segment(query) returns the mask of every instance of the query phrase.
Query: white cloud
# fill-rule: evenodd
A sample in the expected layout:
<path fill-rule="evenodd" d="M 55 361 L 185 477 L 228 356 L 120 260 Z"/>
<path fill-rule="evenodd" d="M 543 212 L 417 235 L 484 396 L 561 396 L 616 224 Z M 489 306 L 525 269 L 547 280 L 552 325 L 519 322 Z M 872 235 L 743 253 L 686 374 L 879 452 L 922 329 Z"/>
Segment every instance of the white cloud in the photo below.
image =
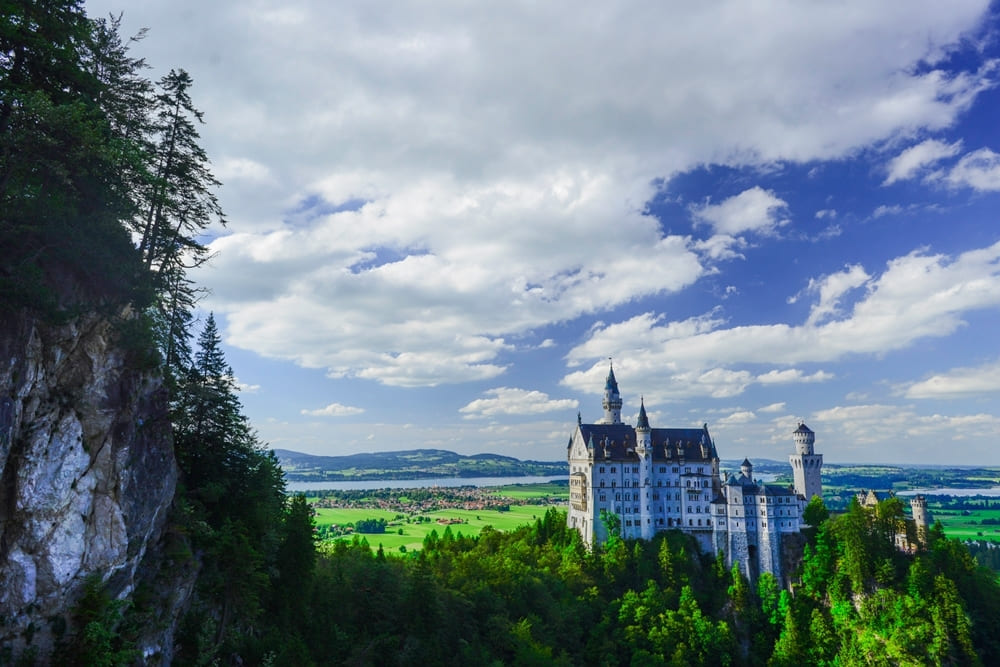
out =
<path fill-rule="evenodd" d="M 952 157 L 960 153 L 962 142 L 958 141 L 949 144 L 933 139 L 928 139 L 921 143 L 908 148 L 891 160 L 887 167 L 888 175 L 882 185 L 889 185 L 898 181 L 910 179 L 925 167 L 946 158 Z"/>
<path fill-rule="evenodd" d="M 703 164 L 760 165 L 841 158 L 883 141 L 949 127 L 991 81 L 991 63 L 974 72 L 950 75 L 931 64 L 982 20 L 986 0 L 826 3 L 759 6 L 755 3 L 625 4 L 612 11 L 565 2 L 552 4 L 478 3 L 458 13 L 446 5 L 402 5 L 389 12 L 370 3 L 322 3 L 288 0 L 278 9 L 235 1 L 149 0 L 129 7 L 124 34 L 152 26 L 137 52 L 158 68 L 183 67 L 193 75 L 195 103 L 204 110 L 203 144 L 226 182 L 219 196 L 236 233 L 211 243 L 219 258 L 195 277 L 213 291 L 205 305 L 227 316 L 226 342 L 274 358 L 403 387 L 495 378 L 506 370 L 501 356 L 520 335 L 585 314 L 600 314 L 637 299 L 679 291 L 706 273 L 700 257 L 714 261 L 738 256 L 741 246 L 722 237 L 698 243 L 662 233 L 656 221 L 639 213 L 653 194 L 652 182 Z M 788 216 L 784 200 L 758 187 L 696 212 L 722 236 L 773 233 Z M 87 11 L 97 17 L 120 9 L 112 0 L 87 0 Z M 293 215 L 312 196 L 325 205 L 315 217 Z M 367 202 L 359 210 L 329 211 L 352 199 Z M 644 271 L 633 271 L 637 255 L 645 258 Z"/>
<path fill-rule="evenodd" d="M 823 371 L 818 371 L 810 375 L 806 375 L 799 369 L 787 369 L 785 370 L 773 370 L 757 376 L 756 381 L 761 384 L 780 384 L 803 383 L 814 383 L 827 381 L 833 379 L 834 375 L 831 373 Z"/>
<path fill-rule="evenodd" d="M 743 259 L 744 255 L 739 251 L 747 247 L 747 243 L 742 237 L 734 237 L 727 234 L 716 234 L 705 240 L 697 241 L 693 246 L 694 249 L 706 255 L 709 259 L 717 261 L 732 259 Z"/>
<path fill-rule="evenodd" d="M 911 407 L 881 404 L 869 404 L 854 406 L 838 406 L 817 412 L 811 419 L 819 443 L 821 429 L 834 429 L 844 441 L 850 442 L 854 448 L 863 448 L 879 442 L 894 442 L 901 446 L 911 439 L 920 439 L 922 449 L 927 450 L 933 448 L 935 442 L 944 446 L 944 452 L 912 451 L 911 455 L 918 459 L 918 454 L 929 455 L 939 460 L 950 457 L 955 458 L 954 444 L 961 441 L 978 447 L 977 439 L 994 439 L 1000 435 L 1000 418 L 986 414 L 958 415 L 922 415 L 915 413 Z M 889 455 L 868 451 L 864 453 L 865 460 L 886 460 Z M 962 460 L 968 460 L 968 456 L 962 456 Z"/>
<path fill-rule="evenodd" d="M 824 209 L 816 211 L 814 217 L 819 220 L 826 219 L 835 219 L 837 216 L 837 211 L 834 209 Z"/>
<path fill-rule="evenodd" d="M 637 386 L 655 388 L 645 391 L 648 403 L 698 396 L 736 396 L 757 380 L 741 367 L 750 364 L 787 365 L 801 363 L 825 363 L 855 355 L 880 354 L 902 349 L 923 338 L 947 336 L 963 324 L 964 313 L 1000 306 L 1000 243 L 953 257 L 915 252 L 889 261 L 882 274 L 867 278 L 867 292 L 850 307 L 832 308 L 852 285 L 858 285 L 866 271 L 847 268 L 837 286 L 825 279 L 815 283 L 830 286 L 828 292 L 818 289 L 820 296 L 813 312 L 820 307 L 833 318 L 798 325 L 778 324 L 726 327 L 725 321 L 713 315 L 676 322 L 664 321 L 663 317 L 648 313 L 621 322 L 594 327 L 588 339 L 570 351 L 567 358 L 571 366 L 597 359 L 588 369 L 568 373 L 561 382 L 583 393 L 599 390 L 605 369 L 603 350 L 622 350 L 622 372 Z M 825 372 L 798 376 L 785 371 L 777 377 L 803 381 L 828 379 Z"/>
<path fill-rule="evenodd" d="M 876 219 L 890 215 L 897 215 L 903 212 L 903 207 L 897 204 L 891 205 L 880 205 L 872 212 L 872 217 Z"/>
<path fill-rule="evenodd" d="M 1000 154 L 994 152 L 988 148 L 982 148 L 964 156 L 960 160 L 950 171 L 945 178 L 946 182 L 952 187 L 966 186 L 978 191 L 1000 191 Z"/>
<path fill-rule="evenodd" d="M 767 413 L 774 413 L 781 412 L 785 410 L 786 402 L 779 402 L 777 403 L 773 403 L 758 409 L 758 412 Z"/>
<path fill-rule="evenodd" d="M 357 415 L 365 412 L 364 408 L 348 406 L 337 403 L 332 403 L 324 407 L 312 410 L 304 409 L 300 411 L 301 415 L 327 417 L 339 417 Z"/>
<path fill-rule="evenodd" d="M 254 384 L 244 383 L 239 380 L 239 378 L 234 377 L 233 382 L 238 392 L 242 394 L 253 394 L 258 392 L 261 387 L 259 384 Z"/>
<path fill-rule="evenodd" d="M 839 312 L 839 304 L 841 297 L 851 290 L 865 285 L 870 277 L 860 265 L 850 265 L 841 272 L 828 275 L 818 279 L 811 279 L 805 291 L 819 294 L 819 300 L 811 309 L 806 325 L 815 325 L 830 317 L 836 316 Z"/>
<path fill-rule="evenodd" d="M 729 237 L 745 232 L 754 232 L 764 234 L 773 233 L 777 227 L 787 224 L 787 203 L 778 197 L 771 191 L 755 186 L 717 204 L 708 203 L 691 207 L 691 213 L 697 221 L 710 225 L 717 233 Z"/>
<path fill-rule="evenodd" d="M 738 411 L 720 419 L 717 423 L 723 425 L 745 424 L 755 421 L 757 417 L 753 411 Z"/>
<path fill-rule="evenodd" d="M 1000 361 L 976 367 L 955 368 L 945 373 L 932 376 L 922 381 L 904 387 L 903 395 L 910 399 L 967 398 L 1000 392 Z"/>
<path fill-rule="evenodd" d="M 472 401 L 460 409 L 461 413 L 466 413 L 466 418 L 473 418 L 490 417 L 500 415 L 513 415 L 518 416 L 539 414 L 556 411 L 572 410 L 578 408 L 578 401 L 574 399 L 550 399 L 547 393 L 514 388 L 500 387 L 483 392 L 492 398 L 481 398 Z"/>

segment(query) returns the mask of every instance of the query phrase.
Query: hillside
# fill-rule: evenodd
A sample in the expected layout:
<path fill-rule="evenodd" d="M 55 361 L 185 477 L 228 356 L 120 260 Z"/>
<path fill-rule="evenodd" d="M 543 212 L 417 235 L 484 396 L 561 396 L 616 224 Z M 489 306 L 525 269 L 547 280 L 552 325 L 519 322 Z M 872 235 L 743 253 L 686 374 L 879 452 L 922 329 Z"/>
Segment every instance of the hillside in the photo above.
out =
<path fill-rule="evenodd" d="M 344 456 L 319 456 L 281 449 L 274 449 L 288 481 L 296 482 L 317 481 L 351 481 L 405 479 L 423 479 L 443 477 L 543 476 L 547 475 L 566 476 L 567 470 L 565 462 L 526 461 L 511 457 L 494 454 L 461 455 L 447 450 L 423 449 L 387 452 L 363 453 Z"/>

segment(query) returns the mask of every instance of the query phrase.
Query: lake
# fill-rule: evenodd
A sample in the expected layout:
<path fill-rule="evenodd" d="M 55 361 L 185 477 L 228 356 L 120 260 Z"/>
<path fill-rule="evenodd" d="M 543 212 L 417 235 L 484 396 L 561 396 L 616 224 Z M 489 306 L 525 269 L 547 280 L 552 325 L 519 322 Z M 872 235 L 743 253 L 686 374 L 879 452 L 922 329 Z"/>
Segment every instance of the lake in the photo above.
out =
<path fill-rule="evenodd" d="M 554 481 L 566 481 L 567 477 L 551 476 L 519 476 L 515 477 L 442 478 L 406 480 L 329 481 L 325 482 L 287 482 L 286 487 L 289 492 L 332 490 L 404 489 L 411 488 L 454 487 L 466 486 L 487 487 L 502 486 L 516 484 L 527 484 L 548 483 Z"/>

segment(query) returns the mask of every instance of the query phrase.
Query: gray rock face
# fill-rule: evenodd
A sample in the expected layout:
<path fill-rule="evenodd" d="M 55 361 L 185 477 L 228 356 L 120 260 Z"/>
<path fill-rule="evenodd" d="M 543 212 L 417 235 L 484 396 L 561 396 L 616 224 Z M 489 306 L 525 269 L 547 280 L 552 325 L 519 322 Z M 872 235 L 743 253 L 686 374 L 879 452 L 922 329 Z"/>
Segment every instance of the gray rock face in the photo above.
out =
<path fill-rule="evenodd" d="M 92 314 L 54 328 L 25 317 L 0 322 L 0 644 L 17 652 L 29 643 L 45 652 L 53 640 L 50 629 L 56 616 L 66 618 L 78 598 L 85 578 L 96 575 L 107 582 L 112 595 L 123 599 L 135 588 L 143 558 L 162 533 L 174 493 L 177 477 L 165 395 L 156 374 L 131 368 L 108 320 Z"/>

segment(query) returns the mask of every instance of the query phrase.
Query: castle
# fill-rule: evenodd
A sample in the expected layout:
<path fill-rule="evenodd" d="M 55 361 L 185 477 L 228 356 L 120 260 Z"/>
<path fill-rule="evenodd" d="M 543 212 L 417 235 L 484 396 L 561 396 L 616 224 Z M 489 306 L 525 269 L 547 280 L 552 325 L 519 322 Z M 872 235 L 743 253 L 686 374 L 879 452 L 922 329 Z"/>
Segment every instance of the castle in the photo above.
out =
<path fill-rule="evenodd" d="M 567 525 L 579 531 L 586 545 L 605 542 L 609 524 L 617 523 L 621 538 L 651 539 L 660 530 L 679 529 L 694 537 L 702 550 L 711 553 L 723 552 L 730 568 L 735 562 L 751 581 L 764 571 L 782 579 L 783 543 L 795 541 L 800 532 L 802 512 L 812 495 L 821 495 L 822 455 L 814 452 L 814 433 L 801 422 L 793 435 L 797 452 L 789 457 L 793 470 L 794 488 L 764 484 L 754 479 L 752 463 L 745 459 L 738 475 L 720 476 L 718 452 L 705 424 L 702 428 L 651 428 L 642 400 L 635 428 L 621 421 L 622 400 L 612 366 L 606 380 L 603 402 L 604 417 L 595 424 L 584 424 L 579 415 L 576 429 L 567 446 L 570 471 L 570 503 Z M 616 515 L 617 521 L 606 521 L 604 514 Z"/>

